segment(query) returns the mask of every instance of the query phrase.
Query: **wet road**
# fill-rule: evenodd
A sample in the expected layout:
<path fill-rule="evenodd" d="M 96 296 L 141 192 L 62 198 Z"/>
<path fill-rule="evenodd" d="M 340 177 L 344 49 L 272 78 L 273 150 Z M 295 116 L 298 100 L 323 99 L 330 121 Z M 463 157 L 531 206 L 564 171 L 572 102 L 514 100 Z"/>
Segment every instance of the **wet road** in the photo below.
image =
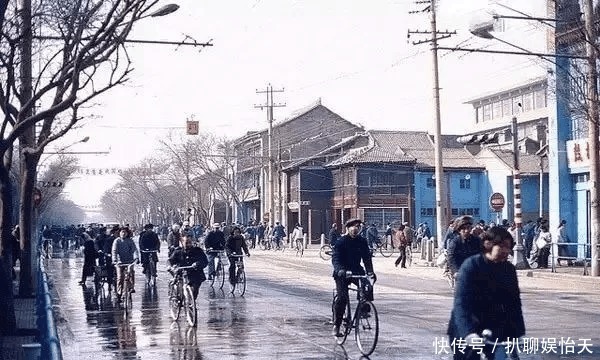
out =
<path fill-rule="evenodd" d="M 190 329 L 182 318 L 176 323 L 170 320 L 167 297 L 167 283 L 170 276 L 166 271 L 165 254 L 161 252 L 156 290 L 148 289 L 144 283 L 141 267 L 136 268 L 136 292 L 133 296 L 133 314 L 127 320 L 109 296 L 95 296 L 91 277 L 86 288 L 77 284 L 80 278 L 82 259 L 74 256 L 49 260 L 49 271 L 55 294 L 62 350 L 64 359 L 361 359 L 352 333 L 343 347 L 335 346 L 330 330 L 332 285 L 330 262 L 320 260 L 315 251 L 307 251 L 303 259 L 288 253 L 255 250 L 246 261 L 248 288 L 244 297 L 236 297 L 225 291 L 212 289 L 206 283 L 202 285 L 198 299 L 198 327 Z M 404 271 L 405 277 L 393 265 L 393 260 L 376 257 L 374 261 L 379 280 L 375 287 L 376 304 L 380 320 L 380 339 L 371 359 L 447 359 L 449 355 L 435 354 L 434 341 L 444 338 L 453 296 L 436 269 L 414 266 Z M 594 337 L 598 320 L 598 299 L 583 291 L 574 296 L 555 281 L 530 280 L 520 278 L 528 335 L 537 337 L 568 336 L 575 338 Z M 563 357 L 530 355 L 521 359 L 583 359 L 583 355 Z M 600 341 L 596 335 L 592 350 L 598 354 Z"/>

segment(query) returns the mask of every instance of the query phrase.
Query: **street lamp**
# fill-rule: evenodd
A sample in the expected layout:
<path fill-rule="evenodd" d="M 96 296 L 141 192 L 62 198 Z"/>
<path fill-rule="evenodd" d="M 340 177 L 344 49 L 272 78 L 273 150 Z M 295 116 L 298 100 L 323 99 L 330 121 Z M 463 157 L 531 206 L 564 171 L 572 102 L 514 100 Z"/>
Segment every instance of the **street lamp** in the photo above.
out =
<path fill-rule="evenodd" d="M 168 4 L 163 6 L 147 16 L 152 17 L 158 17 L 168 15 L 178 10 L 179 9 L 179 5 L 175 4 Z"/>

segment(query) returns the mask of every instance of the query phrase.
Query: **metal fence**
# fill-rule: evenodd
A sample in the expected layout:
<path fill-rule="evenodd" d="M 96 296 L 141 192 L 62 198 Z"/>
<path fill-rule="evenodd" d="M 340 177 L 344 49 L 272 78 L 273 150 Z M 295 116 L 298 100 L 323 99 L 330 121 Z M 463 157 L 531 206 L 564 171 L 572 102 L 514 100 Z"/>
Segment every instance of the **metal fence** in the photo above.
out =
<path fill-rule="evenodd" d="M 591 262 L 591 244 L 571 243 L 556 243 L 552 242 L 550 249 L 549 261 L 551 266 L 552 272 L 557 272 L 558 269 L 565 268 L 581 268 L 581 275 L 589 275 L 589 269 Z M 565 254 L 573 254 L 569 250 L 573 247 L 576 247 L 576 252 L 578 255 L 583 253 L 585 256 L 571 256 Z M 583 251 L 579 251 L 581 247 L 585 247 Z"/>
<path fill-rule="evenodd" d="M 62 355 L 53 312 L 52 301 L 48 285 L 48 278 L 45 267 L 43 257 L 40 256 L 39 260 L 37 301 L 37 325 L 40 332 L 41 354 L 40 360 L 62 360 Z"/>

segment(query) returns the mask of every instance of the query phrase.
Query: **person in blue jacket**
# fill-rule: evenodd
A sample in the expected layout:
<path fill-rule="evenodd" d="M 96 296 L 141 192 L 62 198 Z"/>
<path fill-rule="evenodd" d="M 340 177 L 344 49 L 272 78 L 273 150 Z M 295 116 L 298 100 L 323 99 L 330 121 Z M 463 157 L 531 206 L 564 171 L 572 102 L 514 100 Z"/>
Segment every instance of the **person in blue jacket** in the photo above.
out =
<path fill-rule="evenodd" d="M 481 349 L 490 359 L 494 359 L 493 346 L 482 346 L 483 342 L 481 336 L 484 329 L 491 329 L 492 337 L 488 339 L 494 342 L 513 341 L 525 334 L 525 328 L 517 276 L 515 268 L 508 260 L 514 243 L 511 235 L 504 227 L 493 227 L 485 232 L 482 237 L 483 251 L 466 259 L 460 268 L 456 288 L 453 307 L 448 327 L 449 342 L 454 352 L 454 359 L 461 360 L 479 360 Z M 505 346 L 496 346 L 500 350 L 504 350 Z M 467 345 L 462 349 L 460 344 Z"/>
<path fill-rule="evenodd" d="M 336 241 L 335 250 L 332 255 L 333 271 L 333 275 L 336 285 L 336 289 L 337 297 L 334 306 L 334 321 L 333 336 L 341 336 L 340 327 L 345 309 L 345 306 L 349 296 L 348 291 L 348 286 L 354 280 L 346 278 L 346 272 L 350 271 L 355 275 L 365 275 L 365 269 L 368 275 L 375 276 L 373 269 L 372 256 L 366 239 L 359 235 L 360 227 L 363 222 L 359 219 L 351 219 L 345 223 L 346 233 Z M 363 264 L 365 268 L 361 267 L 361 260 Z"/>

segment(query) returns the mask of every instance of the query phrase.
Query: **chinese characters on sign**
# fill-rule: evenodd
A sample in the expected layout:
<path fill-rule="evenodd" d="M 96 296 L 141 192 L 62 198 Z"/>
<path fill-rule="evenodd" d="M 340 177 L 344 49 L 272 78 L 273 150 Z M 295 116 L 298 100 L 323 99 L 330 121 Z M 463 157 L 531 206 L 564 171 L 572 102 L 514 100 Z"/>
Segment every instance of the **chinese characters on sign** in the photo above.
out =
<path fill-rule="evenodd" d="M 566 142 L 567 149 L 568 163 L 569 168 L 578 168 L 585 167 L 589 166 L 590 158 L 590 147 L 588 139 L 579 139 L 577 140 L 570 140 Z"/>

